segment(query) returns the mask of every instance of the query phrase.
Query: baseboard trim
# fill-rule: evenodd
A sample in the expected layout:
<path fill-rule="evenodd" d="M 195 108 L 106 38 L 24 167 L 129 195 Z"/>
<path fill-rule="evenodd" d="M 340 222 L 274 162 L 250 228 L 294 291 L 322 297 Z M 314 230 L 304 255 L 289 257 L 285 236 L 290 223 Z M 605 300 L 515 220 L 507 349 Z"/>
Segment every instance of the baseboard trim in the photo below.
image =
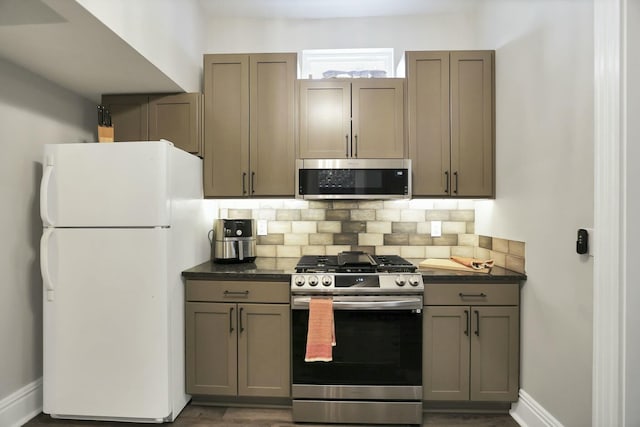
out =
<path fill-rule="evenodd" d="M 518 424 L 523 427 L 564 427 L 561 422 L 556 419 L 541 405 L 527 393 L 521 389 L 519 391 L 519 400 L 512 405 L 512 408 L 509 413 Z"/>
<path fill-rule="evenodd" d="M 0 426 L 15 427 L 20 427 L 28 421 L 39 414 L 42 410 L 42 377 L 23 387 L 0 401 Z"/>

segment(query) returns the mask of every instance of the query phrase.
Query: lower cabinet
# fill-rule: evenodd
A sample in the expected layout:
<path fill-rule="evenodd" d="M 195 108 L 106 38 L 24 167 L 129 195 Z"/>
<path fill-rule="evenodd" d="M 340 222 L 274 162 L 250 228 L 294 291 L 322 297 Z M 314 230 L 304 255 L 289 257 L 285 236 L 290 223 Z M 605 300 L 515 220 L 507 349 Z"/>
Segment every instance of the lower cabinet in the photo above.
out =
<path fill-rule="evenodd" d="M 290 309 L 288 297 L 288 283 L 187 281 L 186 323 L 186 383 L 187 393 L 198 395 L 260 397 L 290 397 Z M 268 289 L 273 289 L 273 295 L 269 295 Z"/>
<path fill-rule="evenodd" d="M 518 400 L 519 376 L 519 284 L 469 284 L 465 285 L 447 284 L 426 284 L 425 289 L 425 307 L 423 321 L 423 395 L 424 401 L 479 401 L 509 402 Z"/>

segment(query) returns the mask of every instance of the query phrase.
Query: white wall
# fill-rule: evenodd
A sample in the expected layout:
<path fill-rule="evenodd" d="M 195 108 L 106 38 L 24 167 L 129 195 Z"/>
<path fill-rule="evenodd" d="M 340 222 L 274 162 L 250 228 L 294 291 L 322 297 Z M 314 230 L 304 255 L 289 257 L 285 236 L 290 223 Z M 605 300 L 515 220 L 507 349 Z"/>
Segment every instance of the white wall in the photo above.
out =
<path fill-rule="evenodd" d="M 134 1 L 126 0 L 75 0 L 80 4 L 174 81 L 187 92 L 200 92 L 202 77 L 202 58 L 204 34 L 204 14 L 197 0 L 138 0 Z"/>
<path fill-rule="evenodd" d="M 95 106 L 79 96 L 71 93 L 11 63 L 0 59 L 0 150 L 0 197 L 2 201 L 0 211 L 0 307 L 0 400 L 42 376 L 42 284 L 39 266 L 39 243 L 42 227 L 39 217 L 39 183 L 42 173 L 41 159 L 42 147 L 45 143 L 80 142 L 84 140 L 95 140 Z"/>
<path fill-rule="evenodd" d="M 570 0 L 509 2 L 502 0 L 488 0 L 479 16 L 479 35 L 496 49 L 496 109 L 497 197 L 495 201 L 478 202 L 476 213 L 476 233 L 526 241 L 526 267 L 528 279 L 522 289 L 521 344 L 521 387 L 564 426 L 591 426 L 593 263 L 591 258 L 575 254 L 576 229 L 593 225 L 593 19 L 592 2 Z"/>
<path fill-rule="evenodd" d="M 413 16 L 378 18 L 323 19 L 313 20 L 212 19 L 208 22 L 205 49 L 205 53 L 299 52 L 304 49 L 371 48 L 394 48 L 396 63 L 400 60 L 402 53 L 407 50 L 465 49 L 478 48 L 474 35 L 474 15 L 472 11 L 464 14 L 447 14 L 428 16 Z"/>

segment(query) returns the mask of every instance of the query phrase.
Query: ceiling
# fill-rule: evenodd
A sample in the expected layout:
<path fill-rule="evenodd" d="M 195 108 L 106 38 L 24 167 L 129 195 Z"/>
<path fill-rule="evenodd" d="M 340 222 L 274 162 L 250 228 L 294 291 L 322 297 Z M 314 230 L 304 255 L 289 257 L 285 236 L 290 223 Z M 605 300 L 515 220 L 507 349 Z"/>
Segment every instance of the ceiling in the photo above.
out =
<path fill-rule="evenodd" d="M 456 12 L 473 6 L 479 0 L 199 0 L 209 18 L 241 17 L 246 18 L 318 19 L 387 16 L 398 16 L 428 14 Z"/>
<path fill-rule="evenodd" d="M 165 74 L 75 1 L 63 0 L 0 0 L 0 59 L 5 59 L 46 78 L 55 83 L 98 103 L 101 93 L 139 93 L 182 92 L 181 88 Z"/>
<path fill-rule="evenodd" d="M 183 92 L 183 88 L 76 1 L 66 0 L 0 0 L 0 59 L 5 59 L 96 102 L 100 101 L 100 95 L 106 93 L 150 93 Z M 196 0 L 208 19 L 230 18 L 234 17 L 262 19 L 320 19 L 450 13 L 471 9 L 480 0 Z"/>

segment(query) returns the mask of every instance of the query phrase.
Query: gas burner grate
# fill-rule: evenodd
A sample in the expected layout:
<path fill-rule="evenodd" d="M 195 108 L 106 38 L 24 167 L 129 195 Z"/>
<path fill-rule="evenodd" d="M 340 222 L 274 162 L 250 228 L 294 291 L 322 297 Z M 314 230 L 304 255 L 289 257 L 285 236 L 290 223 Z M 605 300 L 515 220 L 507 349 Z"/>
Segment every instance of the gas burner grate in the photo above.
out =
<path fill-rule="evenodd" d="M 354 265 L 340 265 L 338 256 L 324 255 L 317 256 L 309 255 L 302 256 L 295 268 L 297 273 L 367 273 L 384 272 L 388 273 L 415 272 L 417 267 L 398 255 L 372 255 L 373 264 L 369 265 L 358 264 Z"/>
<path fill-rule="evenodd" d="M 378 267 L 378 271 L 391 272 L 413 272 L 417 270 L 417 267 L 403 258 L 399 256 L 395 255 L 377 255 L 372 257 L 377 263 Z"/>

